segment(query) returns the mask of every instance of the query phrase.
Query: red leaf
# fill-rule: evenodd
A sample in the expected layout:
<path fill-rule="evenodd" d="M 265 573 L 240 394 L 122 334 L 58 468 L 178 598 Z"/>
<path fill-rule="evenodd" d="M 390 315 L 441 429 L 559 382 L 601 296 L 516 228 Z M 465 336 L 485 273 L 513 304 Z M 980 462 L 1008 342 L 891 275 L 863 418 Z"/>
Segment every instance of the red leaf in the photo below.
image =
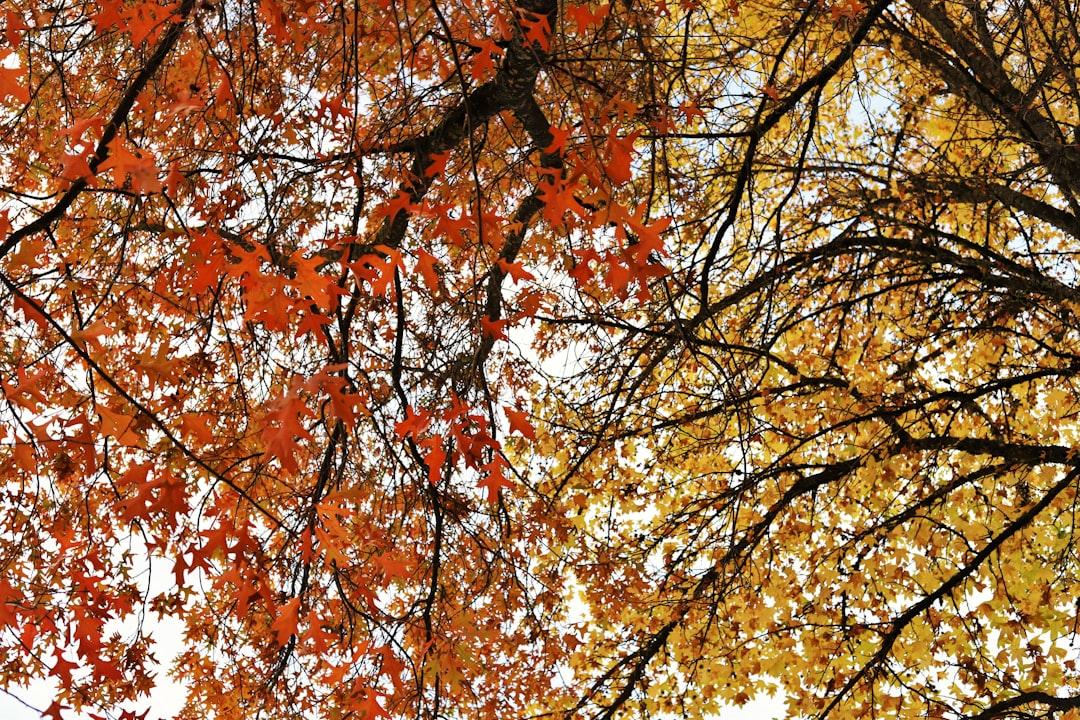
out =
<path fill-rule="evenodd" d="M 300 337 L 308 334 L 321 335 L 321 329 L 332 324 L 332 320 L 324 315 L 309 310 L 303 313 L 300 321 L 297 326 L 295 336 Z"/>
<path fill-rule="evenodd" d="M 371 254 L 363 256 L 359 261 L 348 264 L 350 268 L 359 279 L 367 280 L 370 284 L 372 295 L 377 296 L 385 296 L 395 275 L 395 270 L 404 267 L 402 256 L 398 250 L 382 245 L 377 245 L 376 249 L 380 251 L 382 255 Z"/>
<path fill-rule="evenodd" d="M 99 33 L 106 29 L 119 25 L 124 19 L 121 13 L 123 6 L 123 0 L 99 0 L 98 4 L 101 9 L 91 17 L 94 27 Z"/>
<path fill-rule="evenodd" d="M 66 660 L 63 656 L 63 651 L 59 647 L 54 650 L 55 663 L 48 674 L 59 678 L 62 687 L 70 687 L 72 680 L 72 670 L 77 669 L 79 664 Z"/>
<path fill-rule="evenodd" d="M 372 215 L 376 217 L 380 217 L 384 216 L 392 220 L 401 212 L 411 213 L 416 207 L 410 194 L 404 190 L 400 190 L 391 198 L 390 198 L 372 211 Z"/>
<path fill-rule="evenodd" d="M 504 412 L 507 418 L 512 432 L 517 432 L 527 439 L 536 440 L 536 436 L 534 426 L 529 421 L 527 413 L 515 410 L 509 407 L 504 407 Z"/>
<path fill-rule="evenodd" d="M 180 171 L 177 162 L 170 163 L 168 172 L 165 183 L 165 187 L 169 196 L 176 199 L 179 188 L 185 177 Z"/>
<path fill-rule="evenodd" d="M 62 710 L 68 708 L 68 706 L 61 705 L 59 701 L 54 700 L 47 709 L 43 711 L 43 715 L 50 717 L 54 720 L 62 720 Z"/>
<path fill-rule="evenodd" d="M 466 241 L 462 232 L 466 227 L 468 222 L 464 217 L 458 218 L 451 217 L 446 211 L 450 209 L 450 205 L 439 207 L 439 213 L 437 222 L 434 231 L 437 235 L 445 237 L 450 243 L 456 247 L 461 248 L 465 247 Z"/>
<path fill-rule="evenodd" d="M 547 16 L 541 14 L 525 11 L 521 11 L 520 23 L 524 31 L 524 36 L 527 43 L 534 43 L 538 44 L 543 52 L 550 51 L 551 29 Z"/>
<path fill-rule="evenodd" d="M 425 176 L 430 178 L 438 176 L 444 172 L 451 153 L 448 151 L 438 153 L 433 153 L 428 156 L 428 163 L 424 170 Z"/>
<path fill-rule="evenodd" d="M 376 720 L 380 717 L 391 717 L 378 702 L 379 694 L 369 688 L 365 688 L 363 692 L 363 700 L 355 704 L 356 709 L 362 714 L 363 720 Z"/>
<path fill-rule="evenodd" d="M 565 147 L 566 141 L 571 134 L 571 130 L 562 128 L 556 125 L 550 125 L 548 129 L 553 139 L 551 143 L 542 150 L 546 153 L 554 153 L 562 151 Z"/>
<path fill-rule="evenodd" d="M 482 82 L 489 78 L 495 72 L 495 57 L 501 57 L 504 52 L 503 49 L 499 48 L 491 38 L 475 39 L 473 43 L 479 49 L 471 59 L 470 74 L 475 81 Z"/>
<path fill-rule="evenodd" d="M 499 320 L 494 320 L 485 315 L 480 317 L 480 322 L 482 334 L 487 337 L 491 337 L 497 340 L 509 340 L 505 331 L 509 324 L 509 321 L 505 319 Z"/>
<path fill-rule="evenodd" d="M 485 473 L 481 477 L 476 486 L 485 489 L 487 502 L 493 503 L 497 501 L 501 489 L 513 487 L 513 483 L 507 480 L 502 472 L 506 462 L 498 454 L 490 462 L 484 466 Z"/>
<path fill-rule="evenodd" d="M 20 603 L 23 599 L 22 593 L 15 589 L 6 578 L 0 578 L 0 629 L 8 626 L 15 625 L 18 619 L 16 613 Z"/>
<path fill-rule="evenodd" d="M 406 418 L 395 425 L 395 432 L 399 438 L 404 439 L 410 436 L 416 437 L 427 427 L 430 422 L 430 414 L 426 411 L 421 410 L 419 413 L 414 412 L 411 406 L 406 407 Z"/>

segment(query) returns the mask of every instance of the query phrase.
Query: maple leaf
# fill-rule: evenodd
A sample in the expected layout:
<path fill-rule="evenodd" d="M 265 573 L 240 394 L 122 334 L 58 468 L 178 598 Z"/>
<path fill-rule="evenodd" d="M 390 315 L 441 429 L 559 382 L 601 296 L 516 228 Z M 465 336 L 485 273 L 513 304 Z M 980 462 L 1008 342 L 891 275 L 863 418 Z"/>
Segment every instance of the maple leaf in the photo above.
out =
<path fill-rule="evenodd" d="M 309 334 L 314 334 L 317 336 L 321 334 L 322 329 L 332 324 L 332 320 L 324 315 L 317 312 L 309 311 L 301 312 L 301 319 L 297 326 L 296 335 L 298 337 Z"/>
<path fill-rule="evenodd" d="M 379 296 L 385 296 L 395 278 L 395 271 L 405 268 L 401 252 L 396 249 L 379 244 L 376 248 L 382 255 L 370 254 L 366 255 L 358 261 L 349 264 L 350 269 L 358 279 L 367 281 L 370 285 L 372 295 Z"/>
<path fill-rule="evenodd" d="M 62 649 L 58 647 L 54 649 L 54 654 L 55 662 L 47 675 L 59 678 L 62 687 L 70 687 L 72 682 L 72 670 L 78 669 L 78 664 L 65 659 Z"/>
<path fill-rule="evenodd" d="M 259 7 L 259 12 L 268 25 L 272 37 L 278 43 L 285 43 L 289 38 L 289 33 L 288 28 L 289 18 L 281 6 L 274 0 L 260 0 Z"/>
<path fill-rule="evenodd" d="M 170 163 L 165 183 L 165 188 L 169 196 L 175 198 L 185 177 L 183 173 L 179 170 L 178 162 L 174 161 Z"/>
<path fill-rule="evenodd" d="M 380 673 L 389 677 L 394 687 L 395 692 L 399 692 L 403 689 L 403 685 L 401 681 L 401 675 L 406 669 L 405 664 L 398 659 L 394 654 L 391 648 L 383 646 L 375 650 L 381 659 Z"/>
<path fill-rule="evenodd" d="M 364 720 L 375 720 L 381 717 L 390 717 L 389 713 L 379 704 L 379 693 L 365 686 L 359 693 L 359 700 L 353 706 Z"/>
<path fill-rule="evenodd" d="M 162 29 L 162 25 L 170 16 L 170 9 L 160 6 L 155 3 L 142 3 L 126 10 L 123 14 L 123 27 L 128 32 L 133 46 L 139 46 L 147 42 L 154 42 L 158 37 Z"/>
<path fill-rule="evenodd" d="M 63 180 L 67 181 L 68 185 L 78 180 L 90 178 L 94 174 L 88 162 L 88 158 L 92 156 L 89 149 L 81 153 L 65 153 L 63 158 L 59 175 Z"/>
<path fill-rule="evenodd" d="M 8 256 L 7 260 L 9 272 L 23 271 L 40 267 L 47 250 L 47 244 L 43 238 L 32 238 L 20 244 L 18 250 Z M 30 312 L 36 312 L 34 308 L 30 308 Z M 5 218 L 0 218 L 1 225 Z M 24 307 L 25 315 L 25 307 L 17 304 L 16 307 Z"/>
<path fill-rule="evenodd" d="M 705 119 L 705 114 L 695 102 L 687 101 L 680 104 L 679 109 L 684 116 L 685 120 L 688 124 L 693 122 L 696 119 Z"/>
<path fill-rule="evenodd" d="M 584 286 L 591 280 L 594 274 L 590 264 L 603 262 L 603 258 L 595 248 L 590 247 L 582 250 L 573 250 L 572 255 L 575 261 L 572 267 L 569 271 L 570 275 L 579 286 Z"/>
<path fill-rule="evenodd" d="M 101 319 L 88 326 L 71 332 L 70 337 L 78 344 L 85 348 L 88 342 L 93 342 L 101 347 L 101 338 L 113 332 Z"/>
<path fill-rule="evenodd" d="M 859 0 L 843 0 L 840 2 L 835 2 L 831 4 L 829 9 L 833 22 L 840 22 L 844 20 L 854 18 L 861 14 L 867 7 Z"/>
<path fill-rule="evenodd" d="M 327 308 L 331 307 L 331 298 L 335 295 L 334 290 L 337 286 L 336 281 L 322 274 L 318 269 L 326 260 L 315 253 L 310 258 L 305 258 L 301 252 L 297 251 L 290 256 L 289 263 L 295 270 L 295 274 L 290 284 L 303 296 L 307 296 L 321 307 Z"/>
<path fill-rule="evenodd" d="M 55 133 L 59 137 L 67 137 L 73 145 L 87 144 L 85 136 L 87 131 L 91 129 L 96 129 L 98 133 L 103 131 L 105 121 L 99 114 L 85 118 L 77 119 L 69 126 Z M 91 148 L 87 147 L 87 152 L 91 152 Z"/>
<path fill-rule="evenodd" d="M 268 424 L 263 428 L 261 436 L 265 445 L 264 458 L 278 458 L 284 469 L 291 473 L 296 473 L 299 469 L 296 459 L 298 449 L 297 440 L 311 440 L 313 435 L 303 426 L 303 419 L 313 414 L 302 396 L 297 393 L 295 386 L 275 403 L 273 409 L 267 415 Z"/>
<path fill-rule="evenodd" d="M 534 317 L 539 312 L 542 300 L 542 296 L 540 292 L 533 290 L 522 293 L 517 299 L 517 303 L 519 311 L 515 317 L 515 321 L 522 318 Z"/>
<path fill-rule="evenodd" d="M 397 555 L 390 553 L 385 553 L 375 558 L 375 562 L 383 572 L 386 579 L 391 580 L 398 578 L 404 579 L 409 577 L 411 573 L 409 563 Z"/>
<path fill-rule="evenodd" d="M 387 200 L 375 209 L 371 214 L 375 217 L 385 217 L 392 220 L 400 213 L 411 213 L 417 208 L 410 193 L 405 190 L 399 190 L 395 195 Z"/>
<path fill-rule="evenodd" d="M 571 133 L 571 130 L 562 128 L 556 125 L 549 125 L 548 131 L 552 137 L 552 141 L 542 150 L 546 153 L 552 153 L 561 152 L 565 149 L 567 141 Z"/>
<path fill-rule="evenodd" d="M 580 214 L 582 208 L 573 194 L 573 187 L 559 179 L 552 178 L 551 182 L 541 182 L 539 196 L 544 205 L 543 216 L 553 227 L 560 228 L 564 226 L 564 217 L 569 212 Z"/>
<path fill-rule="evenodd" d="M 340 96 L 330 97 L 325 96 L 320 100 L 318 116 L 321 117 L 325 114 L 332 121 L 341 118 L 348 118 L 352 116 L 352 112 L 346 105 L 346 97 Z"/>
<path fill-rule="evenodd" d="M 436 225 L 434 229 L 434 233 L 444 237 L 454 246 L 460 248 L 465 248 L 466 242 L 463 231 L 469 223 L 467 219 L 463 216 L 459 218 L 453 218 L 446 211 L 450 206 L 440 207 Z"/>
<path fill-rule="evenodd" d="M 124 20 L 124 16 L 122 12 L 124 5 L 123 0 L 100 0 L 97 4 L 99 11 L 91 16 L 95 30 L 100 33 L 106 29 L 120 25 Z"/>
<path fill-rule="evenodd" d="M 338 640 L 338 635 L 326 627 L 323 622 L 317 620 L 314 622 L 310 622 L 308 629 L 304 632 L 302 639 L 305 643 L 310 643 L 314 651 L 319 654 L 325 654 L 335 645 Z"/>

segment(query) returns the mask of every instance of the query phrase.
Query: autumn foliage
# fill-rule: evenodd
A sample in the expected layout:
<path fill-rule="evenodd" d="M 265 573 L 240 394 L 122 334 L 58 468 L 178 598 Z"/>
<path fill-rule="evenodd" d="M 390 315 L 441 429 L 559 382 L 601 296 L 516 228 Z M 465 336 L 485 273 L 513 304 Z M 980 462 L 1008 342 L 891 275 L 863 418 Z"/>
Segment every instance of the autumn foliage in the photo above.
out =
<path fill-rule="evenodd" d="M 0 468 L 0 683 L 11 692 L 44 678 L 56 692 L 43 712 L 54 720 L 154 717 L 154 688 L 168 671 L 188 692 L 180 718 L 706 718 L 760 696 L 778 695 L 792 718 L 1080 718 L 1080 540 L 1080 24 L 1073 0 L 780 0 L 663 2 L 572 0 L 204 0 L 9 0 L 0 9 Z M 154 633 L 167 622 L 184 626 L 181 646 L 163 650 Z"/>

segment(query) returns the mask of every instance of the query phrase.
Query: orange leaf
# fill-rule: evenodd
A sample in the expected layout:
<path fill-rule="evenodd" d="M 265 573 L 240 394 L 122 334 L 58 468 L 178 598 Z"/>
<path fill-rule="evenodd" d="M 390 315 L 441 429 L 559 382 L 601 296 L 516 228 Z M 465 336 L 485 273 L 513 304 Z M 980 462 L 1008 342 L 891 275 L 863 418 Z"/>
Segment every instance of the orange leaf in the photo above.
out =
<path fill-rule="evenodd" d="M 292 635 L 296 634 L 298 624 L 299 597 L 294 597 L 283 605 L 277 607 L 277 616 L 270 628 L 275 632 L 278 644 L 282 646 L 286 645 Z"/>
<path fill-rule="evenodd" d="M 436 434 L 417 443 L 427 451 L 424 457 L 425 464 L 427 464 L 429 480 L 433 485 L 438 483 L 441 477 L 442 471 L 447 458 L 447 454 L 443 447 L 444 439 L 442 435 Z"/>
<path fill-rule="evenodd" d="M 433 255 L 421 249 L 417 251 L 418 257 L 415 268 L 419 271 L 432 295 L 438 296 L 440 292 L 439 279 L 435 266 L 438 261 Z"/>
<path fill-rule="evenodd" d="M 552 137 L 552 142 L 542 150 L 546 153 L 555 153 L 563 150 L 567 140 L 571 133 L 570 129 L 564 129 L 556 125 L 550 125 L 548 130 Z"/>
<path fill-rule="evenodd" d="M 141 149 L 129 150 L 121 143 L 114 140 L 109 146 L 109 154 L 105 161 L 97 167 L 99 171 L 114 170 L 113 181 L 116 186 L 123 186 L 125 179 L 130 180 L 132 190 L 139 193 L 152 193 L 161 191 L 162 186 L 158 178 L 158 171 L 152 153 Z"/>
<path fill-rule="evenodd" d="M 605 165 L 605 170 L 608 177 L 617 184 L 622 184 L 631 180 L 631 165 L 633 154 L 633 144 L 641 131 L 637 131 L 623 138 L 617 137 L 613 128 L 608 134 L 607 150 L 609 159 Z"/>
<path fill-rule="evenodd" d="M 71 338 L 77 342 L 80 346 L 84 346 L 91 341 L 100 346 L 101 345 L 100 338 L 109 334 L 112 330 L 102 321 L 100 320 L 85 328 L 74 331 L 70 333 Z"/>
<path fill-rule="evenodd" d="M 6 40 L 12 47 L 16 47 L 21 44 L 22 37 L 21 36 L 22 32 L 30 28 L 24 21 L 21 15 L 14 11 L 8 10 L 5 15 L 5 20 L 6 24 L 4 32 Z"/>
<path fill-rule="evenodd" d="M 126 446 L 137 446 L 140 440 L 139 436 L 131 429 L 135 420 L 121 412 L 113 410 L 103 404 L 99 404 L 96 409 L 101 418 L 100 427 L 102 433 L 111 436 L 120 444 Z"/>
<path fill-rule="evenodd" d="M 46 316 L 36 302 L 28 301 L 19 295 L 15 295 L 13 302 L 14 308 L 22 313 L 26 319 L 35 323 L 42 332 L 47 332 L 51 326 Z"/>
<path fill-rule="evenodd" d="M 525 270 L 520 262 L 510 262 L 502 258 L 497 261 L 498 267 L 505 273 L 511 277 L 514 282 L 535 280 L 535 276 Z"/>
<path fill-rule="evenodd" d="M 26 72 L 20 68 L 11 68 L 0 66 L 0 102 L 10 97 L 22 103 L 28 102 L 30 98 L 29 92 L 22 79 Z M 3 62 L 10 53 L 6 53 L 0 56 L 0 62 Z"/>

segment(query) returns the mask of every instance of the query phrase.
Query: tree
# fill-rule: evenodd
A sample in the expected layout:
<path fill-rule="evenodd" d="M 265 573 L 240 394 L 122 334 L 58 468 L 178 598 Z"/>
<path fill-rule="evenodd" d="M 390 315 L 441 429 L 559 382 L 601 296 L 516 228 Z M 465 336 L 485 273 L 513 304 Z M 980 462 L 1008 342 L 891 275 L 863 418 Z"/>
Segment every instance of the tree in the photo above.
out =
<path fill-rule="evenodd" d="M 153 618 L 179 618 L 188 630 L 173 670 L 190 691 L 183 717 L 700 717 L 779 688 L 793 717 L 1074 717 L 1080 708 L 1077 638 L 1077 299 L 1080 175 L 1078 33 L 1072 1 L 705 3 L 408 2 L 17 1 L 6 6 L 0 78 L 2 177 L 4 491 L 0 555 L 0 673 L 6 686 L 50 675 L 59 688 L 49 716 L 136 717 L 154 680 Z"/>

